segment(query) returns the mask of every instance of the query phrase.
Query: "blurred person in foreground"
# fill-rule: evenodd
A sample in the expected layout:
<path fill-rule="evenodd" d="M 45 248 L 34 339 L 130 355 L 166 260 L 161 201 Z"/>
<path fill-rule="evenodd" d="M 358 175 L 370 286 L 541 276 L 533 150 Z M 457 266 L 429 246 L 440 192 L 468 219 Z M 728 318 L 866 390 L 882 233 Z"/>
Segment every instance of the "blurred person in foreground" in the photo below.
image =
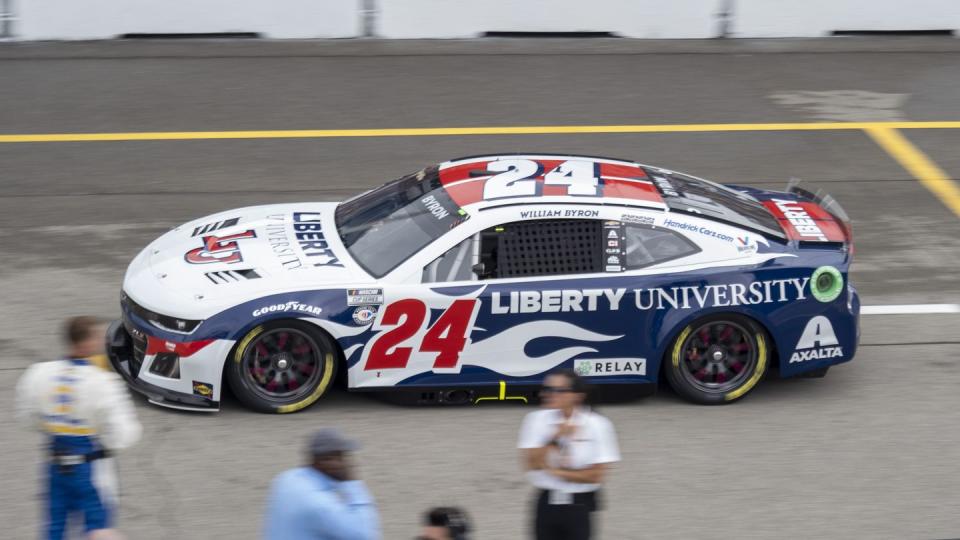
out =
<path fill-rule="evenodd" d="M 541 392 L 543 409 L 527 414 L 521 427 L 518 446 L 522 451 L 522 460 L 529 480 L 537 490 L 533 537 L 539 540 L 585 540 L 591 538 L 591 514 L 599 508 L 598 494 L 609 466 L 621 459 L 613 426 L 608 419 L 590 410 L 585 404 L 587 392 L 584 380 L 573 370 L 564 369 L 553 372 L 546 377 Z"/>
<path fill-rule="evenodd" d="M 271 540 L 372 540 L 381 538 L 378 513 L 373 499 L 362 481 L 355 479 L 350 453 L 358 449 L 358 444 L 344 438 L 335 428 L 325 428 L 314 434 L 309 445 L 309 463 L 305 466 L 288 470 L 278 475 L 274 480 L 270 491 L 264 528 L 264 538 Z"/>
<path fill-rule="evenodd" d="M 424 528 L 416 540 L 469 540 L 471 529 L 468 517 L 464 511 L 455 507 L 436 507 L 429 510 L 424 517 Z"/>
<path fill-rule="evenodd" d="M 65 359 L 31 365 L 18 381 L 16 394 L 17 416 L 23 423 L 47 436 L 49 452 L 46 501 L 47 507 L 47 538 L 63 539 L 70 516 L 82 515 L 85 530 L 91 538 L 116 538 L 120 535 L 111 529 L 117 500 L 117 474 L 112 454 L 136 443 L 142 433 L 125 385 L 119 376 L 91 363 L 91 359 L 103 354 L 105 346 L 105 324 L 94 317 L 82 316 L 68 319 L 65 329 L 69 350 Z"/>

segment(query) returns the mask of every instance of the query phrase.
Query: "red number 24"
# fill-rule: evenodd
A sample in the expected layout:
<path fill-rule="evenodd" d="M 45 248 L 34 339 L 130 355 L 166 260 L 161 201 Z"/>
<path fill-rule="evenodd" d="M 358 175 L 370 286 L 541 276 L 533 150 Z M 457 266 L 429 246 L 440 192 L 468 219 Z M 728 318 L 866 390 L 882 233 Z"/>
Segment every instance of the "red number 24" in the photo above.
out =
<path fill-rule="evenodd" d="M 370 350 L 364 369 L 365 371 L 406 367 L 414 348 L 400 345 L 415 335 L 423 326 L 427 320 L 428 308 L 422 301 L 414 299 L 404 299 L 388 305 L 380 322 L 381 327 L 394 327 L 375 338 Z M 433 368 L 455 368 L 466 344 L 471 320 L 478 303 L 476 299 L 458 299 L 453 302 L 427 331 L 420 344 L 419 352 L 437 352 Z"/>

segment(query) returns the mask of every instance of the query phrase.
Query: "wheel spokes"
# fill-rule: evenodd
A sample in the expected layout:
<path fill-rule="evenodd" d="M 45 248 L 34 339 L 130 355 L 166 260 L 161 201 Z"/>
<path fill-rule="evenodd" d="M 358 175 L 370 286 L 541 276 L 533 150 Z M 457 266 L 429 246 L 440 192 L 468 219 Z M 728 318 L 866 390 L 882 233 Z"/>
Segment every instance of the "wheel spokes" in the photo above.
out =
<path fill-rule="evenodd" d="M 700 337 L 700 342 L 705 346 L 710 345 L 711 341 L 711 333 L 708 327 L 704 327 L 698 334 L 699 339 Z"/>
<path fill-rule="evenodd" d="M 726 321 L 715 321 L 704 325 L 694 331 L 686 343 L 684 352 L 683 375 L 696 388 L 711 393 L 728 391 L 739 386 L 748 375 L 756 359 L 756 352 L 754 348 L 752 334 L 737 323 Z"/>
<path fill-rule="evenodd" d="M 322 356 L 316 342 L 301 331 L 283 328 L 269 331 L 260 336 L 249 348 L 245 354 L 243 372 L 256 393 L 268 399 L 288 401 L 311 389 L 322 374 L 320 369 Z"/>

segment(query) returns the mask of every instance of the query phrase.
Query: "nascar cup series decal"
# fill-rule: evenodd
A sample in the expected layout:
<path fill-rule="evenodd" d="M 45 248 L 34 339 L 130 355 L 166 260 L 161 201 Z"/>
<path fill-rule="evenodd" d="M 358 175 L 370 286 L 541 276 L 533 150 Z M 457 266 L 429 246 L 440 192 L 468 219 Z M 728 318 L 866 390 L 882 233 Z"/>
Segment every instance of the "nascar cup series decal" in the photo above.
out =
<path fill-rule="evenodd" d="M 384 302 L 383 288 L 366 288 L 364 289 L 348 289 L 346 293 L 348 306 L 355 306 L 378 305 Z"/>

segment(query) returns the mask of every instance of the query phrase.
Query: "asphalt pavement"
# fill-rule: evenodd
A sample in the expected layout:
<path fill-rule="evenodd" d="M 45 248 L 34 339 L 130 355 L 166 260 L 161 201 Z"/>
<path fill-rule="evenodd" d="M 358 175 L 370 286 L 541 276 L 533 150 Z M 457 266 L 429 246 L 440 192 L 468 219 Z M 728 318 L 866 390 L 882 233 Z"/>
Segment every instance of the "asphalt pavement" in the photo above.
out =
<path fill-rule="evenodd" d="M 376 42 L 0 45 L 0 134 L 590 125 L 725 124 L 837 121 L 944 121 L 960 119 L 960 50 L 954 40 L 655 44 L 570 41 L 543 45 L 502 40 L 488 43 L 388 43 Z M 39 436 L 19 430 L 13 422 L 13 386 L 25 366 L 59 353 L 58 326 L 62 318 L 83 312 L 116 317 L 120 284 L 126 264 L 143 245 L 177 223 L 231 207 L 277 202 L 338 200 L 429 164 L 462 155 L 518 151 L 576 153 L 627 158 L 728 182 L 778 188 L 794 177 L 820 185 L 835 196 L 853 218 L 856 249 L 852 278 L 867 305 L 960 303 L 960 217 L 860 130 L 297 138 L 279 139 L 0 143 L 0 411 L 1 522 L 9 538 L 36 538 L 40 516 Z M 862 346 L 856 359 L 818 380 L 768 380 L 744 401 L 728 407 L 692 407 L 665 391 L 647 400 L 602 407 L 618 428 L 624 459 L 609 482 L 601 538 L 947 538 L 960 536 L 959 394 L 958 315 L 864 316 Z M 122 528 L 132 538 L 257 538 L 268 481 L 278 472 L 301 461 L 304 436 L 316 427 L 334 424 L 362 441 L 360 469 L 378 500 L 389 540 L 414 537 L 419 512 L 433 504 L 461 504 L 476 518 L 479 538 L 521 538 L 526 532 L 531 494 L 520 473 L 514 439 L 526 407 L 496 405 L 454 408 L 403 408 L 339 390 L 299 415 L 253 415 L 230 400 L 217 415 L 186 414 L 137 403 L 147 433 L 139 446 L 122 457 Z M 910 129 L 903 134 L 952 179 L 960 178 L 960 130 Z"/>

